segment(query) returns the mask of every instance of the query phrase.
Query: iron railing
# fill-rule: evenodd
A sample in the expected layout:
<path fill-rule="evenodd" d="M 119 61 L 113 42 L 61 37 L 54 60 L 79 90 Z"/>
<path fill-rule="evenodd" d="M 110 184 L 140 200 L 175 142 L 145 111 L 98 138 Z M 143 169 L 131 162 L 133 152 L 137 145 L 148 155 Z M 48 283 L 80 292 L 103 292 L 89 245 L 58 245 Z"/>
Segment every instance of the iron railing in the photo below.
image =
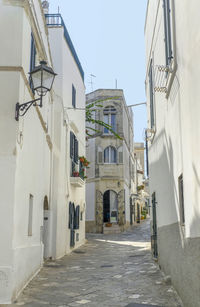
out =
<path fill-rule="evenodd" d="M 80 73 L 83 81 L 84 81 L 84 72 L 78 57 L 72 42 L 69 34 L 66 27 L 63 19 L 61 15 L 62 14 L 45 14 L 46 22 L 47 26 L 51 27 L 63 27 L 64 29 L 64 36 L 71 52 L 74 59 L 76 63 Z"/>

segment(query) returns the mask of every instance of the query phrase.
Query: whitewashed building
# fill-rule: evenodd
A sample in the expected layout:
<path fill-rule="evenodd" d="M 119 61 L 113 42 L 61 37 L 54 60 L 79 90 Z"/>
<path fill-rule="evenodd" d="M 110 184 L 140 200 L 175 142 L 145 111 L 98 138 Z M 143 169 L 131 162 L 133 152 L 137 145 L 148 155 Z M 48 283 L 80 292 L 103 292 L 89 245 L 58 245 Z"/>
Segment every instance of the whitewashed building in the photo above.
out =
<path fill-rule="evenodd" d="M 85 131 L 84 112 L 75 111 L 76 106 L 83 107 L 85 102 L 84 91 L 83 72 L 77 56 L 63 22 L 58 24 L 57 20 L 62 20 L 60 14 L 54 21 L 51 29 L 47 26 L 43 10 L 41 1 L 37 0 L 28 1 L 6 0 L 0 0 L 0 38 L 1 42 L 0 61 L 0 162 L 0 277 L 0 304 L 10 303 L 20 292 L 27 283 L 38 271 L 42 265 L 44 257 L 53 259 L 61 257 L 84 242 L 85 189 L 83 180 L 79 178 L 74 178 L 70 167 L 79 168 L 78 155 L 85 155 Z M 15 121 L 15 108 L 17 101 L 21 104 L 33 100 L 35 97 L 29 82 L 29 76 L 28 72 L 38 65 L 41 60 L 45 60 L 50 67 L 57 73 L 53 88 L 43 99 L 43 107 L 31 107 L 24 116 L 20 116 L 19 121 Z M 48 2 L 44 1 L 46 12 L 48 8 Z M 77 128 L 77 115 L 79 124 Z"/>
<path fill-rule="evenodd" d="M 146 48 L 146 62 L 147 66 L 146 77 L 146 91 L 149 110 L 147 135 L 149 148 L 149 175 L 150 183 L 152 222 L 152 244 L 154 257 L 158 257 L 159 264 L 166 274 L 171 276 L 172 282 L 183 300 L 184 306 L 193 307 L 200 307 L 200 266 L 199 262 L 200 256 L 200 181 L 199 177 L 200 161 L 199 157 L 200 147 L 200 124 L 199 120 L 200 108 L 199 102 L 200 98 L 199 86 L 200 62 L 199 58 L 200 46 L 200 20 L 199 16 L 200 2 L 196 0 L 187 1 L 169 0 L 148 0 L 145 30 Z"/>

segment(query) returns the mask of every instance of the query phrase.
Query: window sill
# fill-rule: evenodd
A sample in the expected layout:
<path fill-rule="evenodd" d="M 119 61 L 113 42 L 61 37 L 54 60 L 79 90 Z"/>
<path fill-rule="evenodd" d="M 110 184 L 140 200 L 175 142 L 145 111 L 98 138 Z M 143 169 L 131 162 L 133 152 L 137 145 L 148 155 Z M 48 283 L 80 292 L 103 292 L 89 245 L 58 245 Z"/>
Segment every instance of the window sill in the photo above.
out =
<path fill-rule="evenodd" d="M 72 185 L 76 187 L 83 187 L 85 185 L 85 181 L 79 177 L 70 177 L 70 181 L 71 185 Z"/>

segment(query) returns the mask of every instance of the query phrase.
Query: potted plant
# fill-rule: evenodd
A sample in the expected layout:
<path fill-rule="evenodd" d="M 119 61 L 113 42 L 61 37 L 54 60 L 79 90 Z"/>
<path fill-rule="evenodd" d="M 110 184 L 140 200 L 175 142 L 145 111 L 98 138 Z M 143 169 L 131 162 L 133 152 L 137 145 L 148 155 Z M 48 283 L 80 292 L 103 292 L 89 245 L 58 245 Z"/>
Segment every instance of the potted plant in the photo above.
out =
<path fill-rule="evenodd" d="M 87 167 L 88 167 L 89 163 L 90 163 L 84 156 L 80 156 L 79 159 L 82 164 Z"/>
<path fill-rule="evenodd" d="M 78 171 L 74 171 L 73 173 L 73 177 L 79 177 L 79 172 Z"/>

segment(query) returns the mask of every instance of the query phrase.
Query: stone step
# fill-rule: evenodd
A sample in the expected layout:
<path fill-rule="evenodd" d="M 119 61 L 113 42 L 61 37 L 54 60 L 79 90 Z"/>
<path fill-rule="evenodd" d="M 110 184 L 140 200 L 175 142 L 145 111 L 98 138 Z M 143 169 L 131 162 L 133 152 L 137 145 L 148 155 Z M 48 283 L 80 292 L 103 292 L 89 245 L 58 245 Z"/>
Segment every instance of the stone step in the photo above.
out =
<path fill-rule="evenodd" d="M 120 228 L 118 224 L 114 224 L 110 227 L 106 227 L 104 223 L 103 228 L 103 233 L 106 234 L 114 234 L 121 233 L 121 232 Z"/>

